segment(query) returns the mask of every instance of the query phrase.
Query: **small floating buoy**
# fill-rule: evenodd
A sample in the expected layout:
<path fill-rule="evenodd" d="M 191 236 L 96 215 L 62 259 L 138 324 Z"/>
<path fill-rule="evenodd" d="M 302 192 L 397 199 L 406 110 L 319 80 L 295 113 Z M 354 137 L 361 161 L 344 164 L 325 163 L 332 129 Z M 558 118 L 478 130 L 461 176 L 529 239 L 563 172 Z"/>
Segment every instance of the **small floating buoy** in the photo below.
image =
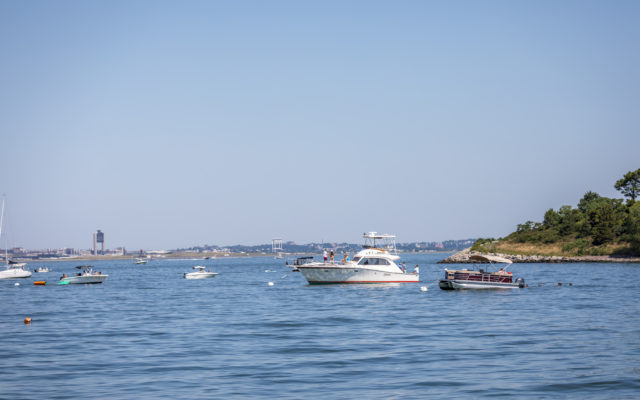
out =
<path fill-rule="evenodd" d="M 422 292 L 426 292 L 428 289 L 426 286 L 422 286 L 420 289 Z"/>
<path fill-rule="evenodd" d="M 28 317 L 24 319 L 24 323 L 26 324 L 30 324 L 31 322 L 32 321 L 30 317 Z"/>
<path fill-rule="evenodd" d="M 541 287 L 542 285 L 542 283 L 540 283 L 539 282 L 538 287 Z"/>
<path fill-rule="evenodd" d="M 20 283 L 16 282 L 15 284 L 14 282 L 14 286 L 20 286 Z"/>
<path fill-rule="evenodd" d="M 526 283 L 525 288 L 529 288 L 529 285 L 527 284 Z"/>
<path fill-rule="evenodd" d="M 573 284 L 571 283 L 569 283 L 569 286 L 573 286 Z"/>
<path fill-rule="evenodd" d="M 557 286 L 562 286 L 562 284 L 560 281 Z"/>
<path fill-rule="evenodd" d="M 46 285 L 46 281 L 34 281 L 34 283 L 33 281 L 34 285 Z"/>
<path fill-rule="evenodd" d="M 274 286 L 274 282 L 268 282 L 269 287 L 270 286 Z"/>

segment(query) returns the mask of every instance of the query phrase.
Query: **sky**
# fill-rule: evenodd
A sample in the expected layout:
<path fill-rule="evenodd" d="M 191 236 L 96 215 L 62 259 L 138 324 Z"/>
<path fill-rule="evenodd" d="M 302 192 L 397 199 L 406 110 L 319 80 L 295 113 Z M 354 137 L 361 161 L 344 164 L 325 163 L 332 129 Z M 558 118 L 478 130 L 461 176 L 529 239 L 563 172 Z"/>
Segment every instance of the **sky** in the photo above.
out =
<path fill-rule="evenodd" d="M 295 242 L 359 242 L 364 231 L 394 233 L 401 242 L 505 236 L 526 220 L 540 221 L 546 209 L 576 204 L 588 189 L 610 197 L 621 197 L 612 185 L 626 172 L 640 168 L 640 3 L 636 1 L 39 1 L 2 1 L 0 9 L 0 192 L 6 195 L 5 232 L 9 245 L 30 248 L 92 248 L 92 232 L 103 230 L 106 248 L 167 249 L 208 244 L 228 245 L 269 243 L 276 237 Z"/>

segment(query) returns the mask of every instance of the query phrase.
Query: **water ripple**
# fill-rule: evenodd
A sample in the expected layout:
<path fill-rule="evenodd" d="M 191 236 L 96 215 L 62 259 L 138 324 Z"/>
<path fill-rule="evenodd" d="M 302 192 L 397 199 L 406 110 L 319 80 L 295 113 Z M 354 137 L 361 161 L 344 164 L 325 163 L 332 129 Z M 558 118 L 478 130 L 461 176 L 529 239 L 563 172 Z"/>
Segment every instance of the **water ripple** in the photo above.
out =
<path fill-rule="evenodd" d="M 444 292 L 432 284 L 442 275 L 437 255 L 406 255 L 408 264 L 421 264 L 422 284 L 307 286 L 300 274 L 290 273 L 270 258 L 207 260 L 220 275 L 209 281 L 187 281 L 181 277 L 196 261 L 156 260 L 143 268 L 153 274 L 137 275 L 141 269 L 126 262 L 98 262 L 97 266 L 111 276 L 102 286 L 34 286 L 27 280 L 18 287 L 0 280 L 0 324 L 4 346 L 0 347 L 0 399 L 183 398 L 196 399 L 223 398 L 261 399 L 265 398 L 398 399 L 503 397 L 510 398 L 636 398 L 640 387 L 638 363 L 640 356 L 640 294 L 633 285 L 603 280 L 599 268 L 614 276 L 632 276 L 638 266 L 618 264 L 513 265 L 513 272 L 526 278 L 531 288 L 521 290 Z M 74 269 L 71 263 L 51 263 L 55 276 Z M 30 326 L 22 322 L 27 315 L 34 319 Z M 426 293 L 418 289 L 424 284 L 432 285 Z M 557 287 L 557 281 L 574 283 Z M 263 272 L 268 269 L 280 270 L 273 274 Z"/>

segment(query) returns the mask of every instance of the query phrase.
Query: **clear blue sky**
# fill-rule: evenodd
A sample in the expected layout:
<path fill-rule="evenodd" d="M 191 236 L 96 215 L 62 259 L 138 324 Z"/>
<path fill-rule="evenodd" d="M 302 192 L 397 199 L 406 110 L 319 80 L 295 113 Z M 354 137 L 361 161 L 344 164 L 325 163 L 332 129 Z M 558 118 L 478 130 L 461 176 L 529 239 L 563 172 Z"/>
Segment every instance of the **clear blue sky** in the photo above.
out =
<path fill-rule="evenodd" d="M 525 220 L 540 220 L 546 209 L 575 204 L 587 190 L 620 198 L 612 184 L 626 172 L 640 167 L 640 1 L 605 1 L 317 1 L 1 1 L 0 6 L 0 193 L 6 193 L 10 244 L 30 248 L 91 247 L 94 230 L 104 230 L 107 247 L 157 249 L 206 244 L 268 243 L 275 236 L 301 243 L 320 240 L 359 242 L 361 231 L 395 232 L 401 242 L 506 235 Z"/>

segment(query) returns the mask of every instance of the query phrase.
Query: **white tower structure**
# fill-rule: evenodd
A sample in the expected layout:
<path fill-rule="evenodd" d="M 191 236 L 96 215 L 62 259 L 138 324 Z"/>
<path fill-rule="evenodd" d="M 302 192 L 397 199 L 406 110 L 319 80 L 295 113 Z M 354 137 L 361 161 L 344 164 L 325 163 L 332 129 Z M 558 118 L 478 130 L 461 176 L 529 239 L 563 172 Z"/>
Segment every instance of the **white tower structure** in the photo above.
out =
<path fill-rule="evenodd" d="M 273 239 L 272 240 L 272 252 L 275 253 L 282 252 L 283 250 L 282 244 L 283 240 L 280 238 L 275 238 Z"/>

